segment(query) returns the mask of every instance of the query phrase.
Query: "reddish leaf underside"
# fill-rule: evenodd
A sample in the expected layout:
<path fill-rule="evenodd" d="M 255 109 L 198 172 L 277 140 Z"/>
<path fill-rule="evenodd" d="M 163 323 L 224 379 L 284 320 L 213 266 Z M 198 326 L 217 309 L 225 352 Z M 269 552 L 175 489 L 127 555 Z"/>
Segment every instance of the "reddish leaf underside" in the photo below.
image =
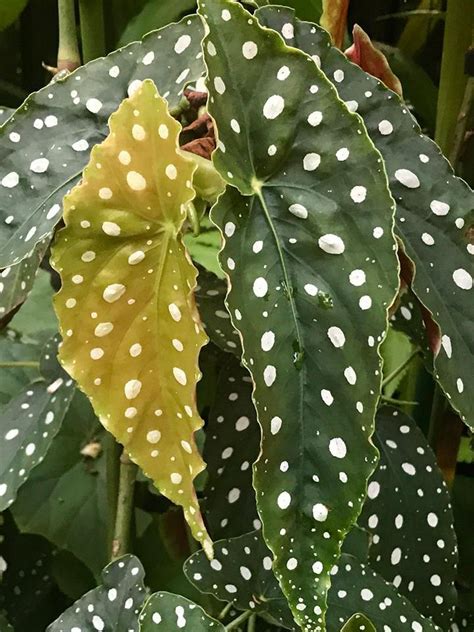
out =
<path fill-rule="evenodd" d="M 208 554 L 212 554 L 212 545 L 203 523 L 192 479 L 206 467 L 194 443 L 194 432 L 203 425 L 195 404 L 196 383 L 200 377 L 197 355 L 206 340 L 193 297 L 197 273 L 181 241 L 180 231 L 186 216 L 186 206 L 195 196 L 192 184 L 194 164 L 178 152 L 179 123 L 170 116 L 165 100 L 159 96 L 155 84 L 148 80 L 109 118 L 110 134 L 104 142 L 94 148 L 80 184 L 65 197 L 64 206 L 66 228 L 59 232 L 53 251 L 53 261 L 62 278 L 62 288 L 54 300 L 64 341 L 60 354 L 63 365 L 89 397 L 99 418 L 165 496 L 182 507 L 195 538 L 201 542 Z"/>

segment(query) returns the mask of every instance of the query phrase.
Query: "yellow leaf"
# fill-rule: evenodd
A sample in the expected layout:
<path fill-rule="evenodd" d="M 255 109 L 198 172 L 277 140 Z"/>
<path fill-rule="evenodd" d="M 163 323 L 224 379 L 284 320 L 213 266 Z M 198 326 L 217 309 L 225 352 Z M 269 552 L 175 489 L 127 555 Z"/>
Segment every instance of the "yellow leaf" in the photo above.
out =
<path fill-rule="evenodd" d="M 94 148 L 82 181 L 64 200 L 65 228 L 58 233 L 53 251 L 53 264 L 61 275 L 62 288 L 54 300 L 63 338 L 60 357 L 64 367 L 89 397 L 101 422 L 124 446 L 129 455 L 153 481 L 162 494 L 181 506 L 195 538 L 200 541 L 208 554 L 212 556 L 212 545 L 203 522 L 192 480 L 205 467 L 194 441 L 194 434 L 203 424 L 196 407 L 196 383 L 200 378 L 198 355 L 207 340 L 200 322 L 193 295 L 197 273 L 181 241 L 180 231 L 186 216 L 186 207 L 195 196 L 192 181 L 195 165 L 178 151 L 179 123 L 171 117 L 153 82 L 148 80 L 110 117 L 110 134 L 103 143 Z"/>

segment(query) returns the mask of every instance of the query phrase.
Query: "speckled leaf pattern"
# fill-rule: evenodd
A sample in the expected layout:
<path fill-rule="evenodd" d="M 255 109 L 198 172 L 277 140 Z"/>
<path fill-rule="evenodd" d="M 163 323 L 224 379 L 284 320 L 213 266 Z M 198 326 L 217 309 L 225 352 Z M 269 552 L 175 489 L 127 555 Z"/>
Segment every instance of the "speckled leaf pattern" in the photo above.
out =
<path fill-rule="evenodd" d="M 54 439 L 45 459 L 32 471 L 27 481 L 19 490 L 17 499 L 11 507 L 11 511 L 20 530 L 24 533 L 40 534 L 56 546 L 71 552 L 98 576 L 109 558 L 108 513 L 106 470 L 106 432 L 98 422 L 85 395 L 77 389 L 60 430 Z M 94 537 L 83 537 L 91 528 L 93 524 Z"/>
<path fill-rule="evenodd" d="M 0 320 L 24 302 L 33 286 L 39 266 L 48 246 L 48 239 L 38 243 L 31 254 L 16 265 L 5 268 L 0 274 Z"/>
<path fill-rule="evenodd" d="M 240 537 L 215 542 L 215 558 L 210 562 L 202 552 L 194 553 L 185 564 L 186 577 L 202 592 L 212 594 L 222 601 L 232 601 L 238 609 L 255 611 L 280 622 L 283 628 L 295 631 L 299 629 L 292 623 L 290 612 L 273 573 L 271 556 L 259 532 L 252 532 Z M 332 584 L 328 597 L 327 632 L 339 632 L 344 623 L 355 613 L 361 613 L 370 619 L 380 632 L 401 632 L 405 630 L 412 632 L 424 632 L 441 630 L 431 622 L 420 615 L 406 599 L 397 594 L 396 590 L 368 567 L 349 554 L 343 552 L 337 565 L 331 569 Z"/>
<path fill-rule="evenodd" d="M 415 265 L 413 289 L 420 301 L 429 309 L 441 330 L 441 348 L 434 362 L 435 374 L 451 403 L 470 427 L 474 430 L 474 400 L 469 387 L 474 371 L 474 329 L 472 313 L 472 262 L 470 258 L 474 253 L 471 228 L 474 216 L 474 194 L 464 181 L 454 176 L 452 169 L 433 141 L 421 134 L 420 128 L 400 99 L 379 81 L 352 63 L 338 50 L 330 46 L 328 33 L 313 24 L 298 21 L 290 9 L 263 8 L 259 15 L 265 24 L 281 32 L 290 30 L 293 35 L 287 42 L 310 53 L 334 83 L 340 96 L 352 111 L 356 111 L 363 117 L 368 133 L 383 157 L 389 177 L 391 191 L 396 201 L 396 231 L 403 243 L 406 253 Z"/>
<path fill-rule="evenodd" d="M 251 397 L 252 389 L 251 379 L 247 370 L 241 366 L 237 358 L 228 355 L 227 363 L 222 367 L 216 387 L 216 399 L 211 409 L 206 427 L 206 438 L 204 453 L 208 475 L 204 492 L 204 501 L 203 506 L 211 535 L 215 539 L 238 536 L 260 527 L 260 522 L 257 517 L 254 491 L 252 485 L 252 466 L 258 456 L 260 444 L 260 431 Z"/>
<path fill-rule="evenodd" d="M 191 632 L 225 632 L 224 626 L 219 622 L 209 616 L 201 607 L 182 596 L 166 592 L 159 592 L 152 595 L 146 603 L 140 616 L 140 632 L 177 632 L 182 629 Z"/>
<path fill-rule="evenodd" d="M 307 631 L 323 626 L 329 571 L 339 554 L 341 543 L 359 513 L 367 481 L 375 466 L 376 452 L 369 440 L 380 383 L 380 360 L 377 349 L 386 329 L 386 310 L 393 299 L 398 284 L 392 225 L 393 209 L 380 156 L 367 137 L 363 126 L 340 102 L 333 87 L 307 56 L 286 46 L 278 35 L 263 28 L 236 3 L 219 0 L 199 4 L 211 33 L 204 39 L 205 60 L 209 70 L 210 112 L 217 124 L 219 144 L 213 160 L 223 176 L 238 189 L 229 186 L 211 213 L 226 239 L 220 262 L 229 279 L 228 309 L 244 343 L 244 360 L 255 381 L 254 399 L 263 431 L 261 456 L 256 465 L 254 483 L 266 541 L 276 556 L 274 568 L 298 623 Z"/>
<path fill-rule="evenodd" d="M 241 352 L 241 344 L 237 333 L 232 324 L 229 313 L 225 304 L 225 299 L 227 291 L 227 286 L 225 282 L 203 268 L 199 268 L 198 283 L 195 292 L 196 303 L 207 334 L 212 342 L 224 351 L 231 352 L 240 358 Z"/>
<path fill-rule="evenodd" d="M 215 557 L 211 562 L 199 552 L 192 555 L 185 563 L 184 570 L 187 577 L 202 592 L 212 594 L 222 601 L 233 602 L 239 610 L 251 610 L 265 615 L 275 624 L 291 630 L 297 629 L 285 598 L 272 571 L 272 558 L 260 532 L 254 531 L 241 536 L 215 542 Z"/>
<path fill-rule="evenodd" d="M 152 79 L 171 108 L 176 107 L 181 98 L 185 85 L 201 76 L 203 69 L 201 53 L 202 25 L 195 15 L 147 35 L 142 42 L 134 43 L 105 57 L 93 61 L 77 70 L 64 79 L 49 85 L 29 97 L 0 130 L 0 247 L 0 268 L 16 263 L 30 253 L 38 241 L 50 234 L 61 216 L 61 202 L 67 191 L 76 183 L 88 161 L 91 148 L 106 137 L 108 118 L 126 96 L 132 93 L 145 77 Z"/>
<path fill-rule="evenodd" d="M 53 249 L 53 264 L 61 274 L 62 288 L 54 300 L 64 340 L 60 355 L 63 365 L 89 397 L 99 418 L 165 496 L 182 507 L 194 536 L 210 551 L 211 545 L 201 516 L 192 480 L 205 468 L 195 444 L 194 433 L 203 423 L 196 409 L 195 388 L 200 375 L 197 362 L 200 349 L 206 341 L 192 295 L 197 273 L 182 244 L 179 232 L 186 217 L 186 206 L 194 196 L 191 180 L 195 166 L 176 151 L 180 126 L 168 113 L 165 99 L 159 96 L 153 82 L 146 80 L 110 119 L 110 134 L 104 143 L 95 147 L 81 183 L 65 199 L 65 229 L 61 231 Z"/>
<path fill-rule="evenodd" d="M 354 614 L 351 618 L 343 627 L 340 632 L 377 632 L 375 628 L 369 619 L 361 614 Z"/>
<path fill-rule="evenodd" d="M 45 347 L 41 360 L 40 370 L 42 379 L 31 383 L 0 410 L 1 439 L 0 444 L 0 510 L 4 510 L 14 502 L 19 488 L 27 479 L 32 469 L 42 461 L 61 425 L 75 391 L 74 383 L 61 368 L 56 360 L 58 339 L 54 337 Z"/>
<path fill-rule="evenodd" d="M 47 628 L 47 632 L 69 632 L 79 630 L 86 632 L 104 631 L 109 632 L 138 632 L 140 628 L 138 620 L 141 607 L 146 596 L 144 582 L 144 570 L 139 560 L 134 555 L 127 555 L 109 564 L 102 572 L 102 584 L 84 595 L 69 608 L 54 622 Z"/>
<path fill-rule="evenodd" d="M 445 630 L 453 619 L 456 600 L 455 582 L 457 561 L 457 549 L 452 510 L 448 491 L 433 454 L 426 439 L 413 420 L 395 409 L 386 407 L 380 410 L 376 420 L 377 428 L 375 442 L 381 454 L 380 465 L 369 483 L 368 496 L 360 524 L 372 532 L 370 559 L 372 567 L 409 599 L 418 610 L 438 623 Z"/>

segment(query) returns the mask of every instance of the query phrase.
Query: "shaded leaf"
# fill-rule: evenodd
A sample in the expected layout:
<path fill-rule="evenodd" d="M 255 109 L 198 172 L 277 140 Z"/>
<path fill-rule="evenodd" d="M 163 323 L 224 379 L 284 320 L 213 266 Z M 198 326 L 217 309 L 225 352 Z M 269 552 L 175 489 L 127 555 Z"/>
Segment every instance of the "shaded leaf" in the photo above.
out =
<path fill-rule="evenodd" d="M 44 348 L 40 366 L 41 380 L 33 382 L 7 404 L 0 412 L 0 422 L 2 439 L 0 443 L 0 510 L 4 510 L 14 502 L 19 488 L 28 478 L 32 469 L 42 461 L 47 453 L 55 436 L 60 428 L 75 391 L 75 384 L 60 367 L 56 360 L 58 339 L 54 337 Z"/>
<path fill-rule="evenodd" d="M 338 99 L 332 86 L 309 58 L 284 44 L 278 35 L 260 27 L 257 21 L 235 3 L 219 0 L 199 5 L 210 31 L 204 45 L 210 95 L 209 110 L 217 125 L 219 148 L 214 155 L 215 165 L 230 185 L 211 213 L 226 240 L 220 261 L 229 279 L 228 309 L 243 341 L 245 363 L 255 382 L 255 403 L 262 428 L 261 456 L 255 467 L 254 483 L 266 540 L 276 557 L 275 570 L 298 623 L 309 631 L 323 624 L 330 569 L 339 554 L 341 542 L 358 515 L 367 480 L 375 465 L 376 453 L 369 440 L 380 382 L 380 359 L 376 350 L 386 329 L 386 312 L 398 285 L 391 216 L 392 204 L 380 160 L 358 119 L 351 115 Z M 312 570 L 315 563 L 324 565 L 321 576 Z M 368 243 L 371 251 L 370 267 L 367 263 Z M 234 82 L 236 63 L 241 72 Z"/>
<path fill-rule="evenodd" d="M 195 166 L 176 151 L 180 124 L 168 114 L 166 100 L 159 96 L 153 82 L 145 81 L 135 94 L 124 102 L 110 120 L 111 133 L 103 144 L 95 147 L 81 183 L 65 199 L 65 228 L 58 234 L 53 250 L 53 265 L 61 273 L 62 287 L 54 300 L 64 338 L 60 356 L 63 365 L 89 397 L 101 422 L 124 446 L 131 459 L 136 462 L 164 495 L 183 508 L 194 537 L 210 550 L 211 545 L 200 512 L 192 480 L 205 468 L 194 441 L 194 432 L 204 425 L 196 409 L 195 388 L 200 375 L 197 362 L 200 349 L 206 341 L 191 292 L 195 284 L 196 272 L 182 244 L 179 233 L 186 216 L 186 206 L 194 196 L 191 181 Z"/>
<path fill-rule="evenodd" d="M 322 0 L 323 10 L 320 21 L 321 26 L 328 32 L 334 45 L 339 48 L 342 47 L 347 27 L 347 16 L 349 5 L 349 0 Z"/>
<path fill-rule="evenodd" d="M 89 632 L 105 630 L 109 632 L 139 632 L 138 616 L 145 597 L 144 574 L 143 568 L 138 558 L 132 555 L 127 555 L 107 565 L 102 573 L 102 584 L 89 592 L 78 600 L 47 628 L 47 632 L 68 632 L 74 628 Z"/>
<path fill-rule="evenodd" d="M 225 632 L 224 626 L 219 622 L 212 618 L 198 605 L 181 596 L 172 594 L 167 592 L 160 592 L 152 595 L 147 601 L 140 616 L 140 628 L 141 632 L 154 632 L 159 624 L 167 632 L 173 632 L 185 628 L 197 632 Z"/>
<path fill-rule="evenodd" d="M 469 303 L 469 292 L 472 288 L 471 235 L 474 212 L 474 194 L 464 181 L 455 177 L 449 164 L 433 141 L 422 135 L 418 125 L 402 102 L 378 80 L 347 60 L 341 52 L 331 46 L 327 34 L 316 25 L 297 21 L 290 10 L 264 7 L 258 14 L 267 26 L 280 31 L 284 24 L 292 24 L 294 36 L 289 43 L 316 57 L 325 73 L 332 78 L 341 98 L 362 116 L 368 132 L 384 159 L 389 178 L 391 191 L 396 201 L 396 232 L 402 241 L 407 255 L 413 262 L 415 270 L 413 288 L 415 295 L 432 314 L 441 331 L 441 349 L 434 361 L 434 374 L 454 408 L 459 411 L 464 421 L 474 430 L 474 399 L 470 395 L 468 385 L 474 372 L 474 343 L 472 313 Z"/>
<path fill-rule="evenodd" d="M 218 254 L 221 247 L 221 237 L 219 232 L 211 223 L 207 218 L 205 222 L 201 222 L 201 230 L 200 234 L 196 236 L 188 232 L 184 237 L 183 241 L 194 262 L 202 266 L 208 271 L 222 279 L 224 275 L 218 260 Z"/>
<path fill-rule="evenodd" d="M 13 113 L 15 109 L 11 108 L 5 107 L 0 107 L 0 125 L 3 125 Z"/>
<path fill-rule="evenodd" d="M 352 31 L 353 43 L 345 52 L 346 57 L 352 62 L 360 67 L 366 72 L 381 80 L 387 87 L 395 92 L 400 96 L 403 96 L 402 86 L 399 79 L 392 70 L 387 59 L 381 50 L 375 47 L 367 33 L 357 24 L 355 24 Z"/>
<path fill-rule="evenodd" d="M 30 96 L 0 130 L 0 221 L 2 225 L 0 236 L 0 268 L 17 262 L 28 255 L 37 243 L 50 234 L 61 216 L 62 197 L 77 182 L 89 157 L 90 148 L 102 141 L 107 132 L 107 120 L 126 96 L 145 78 L 152 78 L 172 109 L 177 106 L 187 83 L 197 79 L 203 71 L 200 47 L 203 26 L 195 15 L 148 35 L 143 40 L 87 64 L 65 78 L 47 86 Z M 156 58 L 167 62 L 152 63 Z"/>
<path fill-rule="evenodd" d="M 14 332 L 8 331 L 0 337 L 0 406 L 5 404 L 35 378 L 39 378 L 39 359 L 41 352 L 41 346 L 36 344 L 23 342 L 20 336 L 15 335 Z M 21 366 L 23 363 L 32 363 L 31 366 Z M 15 366 L 18 362 L 20 366 Z"/>
<path fill-rule="evenodd" d="M 195 0 L 162 0 L 157 3 L 156 0 L 148 0 L 141 10 L 135 17 L 130 20 L 120 38 L 119 46 L 123 46 L 131 42 L 141 39 L 144 35 L 152 30 L 161 28 L 182 18 L 183 15 L 191 11 L 195 6 Z"/>
<path fill-rule="evenodd" d="M 16 501 L 11 508 L 15 521 L 23 532 L 41 534 L 57 546 L 69 550 L 88 566 L 97 576 L 108 560 L 107 521 L 107 494 L 106 489 L 104 443 L 105 432 L 98 423 L 87 398 L 77 391 L 61 429 L 55 438 L 45 459 L 32 473 L 20 490 Z M 81 455 L 81 450 L 91 442 L 99 443 L 102 449 L 95 459 Z M 83 537 L 91 528 L 93 524 L 95 537 Z"/>
<path fill-rule="evenodd" d="M 449 494 L 441 473 L 436 463 L 436 459 L 425 438 L 412 419 L 393 408 L 382 408 L 377 415 L 375 443 L 381 454 L 380 463 L 369 484 L 367 500 L 359 522 L 373 534 L 370 555 L 370 565 L 410 600 L 417 609 L 446 629 L 453 618 L 457 596 L 455 586 L 457 559 L 457 546 Z"/>
<path fill-rule="evenodd" d="M 5 268 L 0 274 L 0 319 L 2 319 L 25 301 L 33 286 L 39 266 L 48 246 L 48 240 L 37 244 L 31 255 L 30 255 L 17 264 L 13 266 Z"/>
<path fill-rule="evenodd" d="M 341 629 L 341 632 L 376 632 L 376 628 L 374 626 L 365 615 L 359 614 L 354 614 L 350 619 Z"/>
<path fill-rule="evenodd" d="M 185 572 L 189 580 L 201 591 L 212 594 L 222 601 L 232 601 L 238 609 L 255 611 L 270 621 L 280 621 L 285 629 L 298 630 L 291 620 L 291 615 L 286 602 L 272 571 L 272 559 L 260 532 L 253 532 L 240 537 L 215 542 L 215 560 L 209 561 L 201 551 L 194 554 L 185 563 Z M 434 624 L 420 615 L 407 600 L 402 597 L 378 575 L 351 555 L 343 553 L 337 566 L 331 570 L 332 584 L 328 594 L 327 632 L 339 632 L 343 624 L 356 612 L 362 613 L 371 620 L 378 630 L 382 631 L 384 625 L 394 632 L 400 630 L 400 621 L 405 625 L 405 629 L 417 632 L 440 630 Z"/>
<path fill-rule="evenodd" d="M 50 280 L 50 273 L 40 269 L 36 273 L 36 277 L 34 281 L 33 286 L 25 302 L 9 323 L 9 327 L 18 332 L 26 339 L 45 340 L 52 336 L 58 330 L 58 326 L 52 303 L 54 292 Z M 23 261 L 22 263 L 11 267 L 11 274 L 18 269 L 20 265 L 25 265 Z M 33 273 L 34 261 L 30 260 L 29 268 L 32 275 Z"/>
<path fill-rule="evenodd" d="M 198 284 L 195 290 L 196 303 L 207 334 L 212 342 L 224 351 L 232 353 L 240 357 L 241 353 L 241 346 L 237 331 L 233 327 L 229 313 L 225 304 L 225 299 L 227 291 L 227 285 L 224 281 L 208 271 L 200 268 L 198 278 Z"/>
<path fill-rule="evenodd" d="M 6 2 L 1 2 L 0 7 L 0 30 L 3 30 L 15 21 L 23 10 L 27 4 L 28 0 L 9 0 Z"/>
<path fill-rule="evenodd" d="M 413 347 L 408 338 L 405 334 L 390 327 L 385 340 L 381 347 L 381 353 L 384 362 L 383 367 L 384 378 L 386 378 L 400 367 L 409 359 L 413 352 Z M 409 366 L 407 365 L 404 370 L 400 372 L 397 376 L 389 381 L 384 388 L 384 395 L 391 398 L 398 388 L 405 375 L 408 370 Z"/>
<path fill-rule="evenodd" d="M 226 364 L 222 367 L 216 387 L 216 397 L 210 412 L 206 428 L 206 441 L 204 451 L 208 475 L 204 492 L 204 509 L 211 534 L 214 539 L 237 536 L 260 527 L 256 512 L 255 495 L 252 485 L 252 466 L 258 456 L 260 445 L 260 431 L 251 397 L 252 391 L 251 379 L 247 370 L 240 366 L 239 360 L 229 355 Z"/>

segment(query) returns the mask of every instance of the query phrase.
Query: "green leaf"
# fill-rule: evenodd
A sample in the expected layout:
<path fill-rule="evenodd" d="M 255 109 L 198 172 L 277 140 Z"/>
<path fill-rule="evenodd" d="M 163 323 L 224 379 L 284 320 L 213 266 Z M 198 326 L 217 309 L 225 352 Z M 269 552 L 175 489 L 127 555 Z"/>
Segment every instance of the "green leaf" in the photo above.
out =
<path fill-rule="evenodd" d="M 259 532 L 253 532 L 240 537 L 215 542 L 215 558 L 210 562 L 201 551 L 194 554 L 185 563 L 185 572 L 189 580 L 203 592 L 212 594 L 222 601 L 232 601 L 236 608 L 243 610 L 250 609 L 271 621 L 278 622 L 286 629 L 295 630 L 287 604 L 272 571 L 272 558 Z M 416 611 L 413 606 L 378 575 L 351 555 L 343 553 L 338 564 L 331 569 L 332 585 L 328 595 L 327 632 L 339 632 L 343 624 L 356 612 L 362 613 L 372 621 L 379 631 L 387 630 L 400 631 L 400 621 L 406 626 L 402 629 L 417 632 L 440 630 Z"/>
<path fill-rule="evenodd" d="M 226 238 L 220 261 L 229 279 L 228 307 L 243 342 L 245 363 L 255 380 L 255 402 L 262 429 L 261 456 L 255 467 L 254 483 L 266 541 L 276 557 L 274 568 L 298 623 L 307 631 L 323 625 L 330 570 L 339 555 L 341 543 L 358 516 L 368 480 L 377 459 L 370 438 L 380 380 L 380 359 L 376 351 L 386 329 L 387 307 L 391 305 L 398 283 L 392 230 L 392 204 L 380 159 L 359 120 L 348 112 L 325 77 L 308 57 L 286 46 L 277 34 L 263 28 L 236 3 L 220 0 L 199 4 L 210 31 L 204 45 L 210 95 L 209 110 L 217 125 L 219 147 L 213 159 L 222 176 L 239 190 L 230 186 L 212 211 L 212 218 Z"/>
<path fill-rule="evenodd" d="M 4 269 L 0 274 L 0 319 L 2 319 L 25 301 L 31 290 L 35 281 L 39 266 L 48 246 L 48 239 L 43 242 L 40 242 L 29 256 L 16 265 Z"/>
<path fill-rule="evenodd" d="M 21 530 L 25 532 L 41 534 L 57 546 L 69 550 L 88 566 L 97 576 L 108 559 L 107 521 L 107 503 L 104 444 L 105 432 L 98 422 L 86 397 L 77 391 L 63 424 L 43 462 L 33 470 L 28 481 L 21 487 L 16 502 L 10 507 L 15 520 Z M 91 443 L 100 448 L 96 458 L 86 456 L 83 452 Z M 92 524 L 94 537 L 83 537 L 89 532 Z"/>
<path fill-rule="evenodd" d="M 0 107 L 0 126 L 4 124 L 13 113 L 14 109 L 6 107 Z"/>
<path fill-rule="evenodd" d="M 341 632 L 377 632 L 376 629 L 369 619 L 362 614 L 354 614 L 350 619 L 341 629 Z"/>
<path fill-rule="evenodd" d="M 56 316 L 53 309 L 52 302 L 54 291 L 51 285 L 50 274 L 43 270 L 37 270 L 36 277 L 33 282 L 33 287 L 21 309 L 13 318 L 9 324 L 12 329 L 20 333 L 26 338 L 39 339 L 46 337 L 50 337 L 57 331 L 58 327 Z M 19 264 L 6 269 L 11 271 L 7 277 L 14 274 L 17 278 L 18 269 L 23 266 L 28 266 L 29 270 L 28 274 L 34 275 L 34 259 L 28 259 L 23 261 Z"/>
<path fill-rule="evenodd" d="M 451 623 L 457 598 L 455 586 L 457 559 L 457 545 L 449 494 L 435 457 L 422 433 L 410 418 L 393 408 L 382 408 L 377 415 L 375 443 L 381 454 L 379 466 L 371 480 L 368 489 L 368 496 L 360 523 L 372 533 L 372 544 L 370 550 L 370 565 L 387 580 L 393 583 L 399 592 L 405 595 L 421 613 L 430 617 L 445 630 Z"/>
<path fill-rule="evenodd" d="M 149 0 L 141 10 L 128 24 L 120 38 L 119 46 L 123 46 L 132 42 L 140 39 L 147 33 L 154 29 L 158 29 L 178 20 L 185 14 L 191 11 L 195 6 L 195 0 L 162 0 L 157 3 L 156 0 Z"/>
<path fill-rule="evenodd" d="M 148 80 L 110 118 L 111 133 L 103 143 L 95 148 L 81 183 L 65 199 L 65 229 L 58 233 L 53 250 L 53 265 L 61 273 L 62 287 L 54 300 L 64 341 L 60 351 L 61 362 L 88 396 L 101 422 L 123 445 L 129 455 L 165 496 L 182 507 L 195 538 L 211 551 L 211 545 L 200 512 L 192 480 L 206 467 L 195 445 L 194 434 L 203 424 L 196 407 L 195 398 L 196 383 L 199 378 L 198 354 L 207 339 L 201 327 L 192 292 L 197 273 L 182 244 L 180 233 L 186 214 L 186 206 L 193 198 L 192 180 L 194 164 L 177 151 L 180 125 L 168 112 L 165 99 L 159 96 L 154 83 Z"/>
<path fill-rule="evenodd" d="M 143 568 L 139 560 L 134 555 L 126 555 L 106 566 L 102 573 L 102 584 L 89 592 L 78 600 L 47 628 L 47 632 L 63 632 L 78 629 L 88 632 L 107 630 L 107 632 L 139 632 L 138 615 L 145 597 L 144 574 Z"/>
<path fill-rule="evenodd" d="M 210 411 L 206 429 L 206 441 L 203 456 L 207 463 L 208 476 L 205 489 L 203 506 L 211 534 L 214 539 L 237 536 L 260 527 L 260 522 L 257 518 L 254 491 L 252 485 L 252 466 L 258 456 L 260 445 L 260 431 L 251 397 L 252 391 L 251 379 L 247 370 L 241 366 L 238 360 L 232 356 L 228 356 L 226 364 L 222 367 L 216 387 L 216 398 Z"/>
<path fill-rule="evenodd" d="M 213 274 L 204 269 L 199 269 L 198 284 L 195 291 L 196 304 L 198 308 L 207 334 L 212 342 L 224 351 L 233 353 L 240 358 L 241 353 L 241 346 L 237 331 L 233 327 L 229 313 L 225 304 L 225 299 L 227 292 L 227 284 Z"/>
<path fill-rule="evenodd" d="M 26 389 L 9 402 L 0 412 L 2 431 L 2 440 L 0 444 L 0 510 L 4 510 L 14 502 L 19 488 L 28 478 L 32 469 L 42 461 L 47 453 L 55 436 L 59 430 L 76 388 L 73 382 L 60 367 L 56 360 L 58 338 L 53 338 L 45 347 L 41 360 L 40 371 L 42 379 L 31 383 Z"/>
<path fill-rule="evenodd" d="M 173 632 L 185 628 L 197 632 L 226 632 L 223 625 L 208 615 L 201 607 L 181 596 L 172 594 L 167 592 L 160 592 L 152 595 L 146 603 L 140 616 L 140 632 L 155 632 L 158 624 L 163 624 L 161 627 L 168 632 Z"/>
<path fill-rule="evenodd" d="M 185 245 L 194 262 L 202 266 L 208 271 L 220 278 L 224 277 L 223 272 L 218 260 L 218 254 L 221 247 L 221 237 L 219 232 L 212 224 L 208 218 L 201 222 L 201 230 L 200 234 L 196 236 L 190 233 L 186 234 L 183 239 Z"/>
<path fill-rule="evenodd" d="M 389 177 L 391 191 L 396 201 L 396 232 L 403 244 L 404 249 L 414 265 L 413 289 L 416 296 L 432 314 L 441 331 L 441 347 L 434 361 L 434 374 L 455 409 L 459 411 L 464 421 L 474 430 L 474 399 L 470 395 L 468 386 L 474 371 L 474 349 L 472 331 L 473 324 L 469 298 L 472 282 L 470 231 L 474 216 L 474 194 L 464 181 L 455 177 L 449 164 L 433 141 L 422 135 L 418 125 L 400 99 L 378 80 L 349 62 L 341 52 L 330 46 L 327 33 L 316 25 L 297 21 L 290 9 L 264 8 L 259 13 L 259 18 L 268 26 L 280 31 L 284 24 L 292 24 L 294 36 L 289 43 L 300 48 L 317 59 L 325 73 L 333 79 L 340 97 L 363 118 L 371 139 L 382 154 Z"/>
<path fill-rule="evenodd" d="M 395 371 L 409 359 L 413 352 L 413 347 L 408 338 L 405 334 L 390 327 L 387 332 L 387 336 L 380 350 L 383 360 L 383 373 L 385 378 Z M 384 395 L 391 398 L 396 391 L 408 369 L 408 365 L 404 370 L 399 373 L 396 377 L 388 382 L 384 388 Z"/>
<path fill-rule="evenodd" d="M 65 78 L 47 86 L 30 96 L 0 130 L 0 221 L 2 228 L 0 235 L 0 268 L 16 263 L 27 256 L 38 242 L 50 234 L 61 216 L 61 206 L 64 195 L 79 178 L 88 160 L 91 147 L 103 140 L 107 133 L 107 119 L 128 93 L 132 93 L 144 78 L 152 78 L 172 109 L 180 103 L 184 87 L 201 76 L 203 69 L 200 47 L 202 28 L 199 18 L 192 16 L 148 35 L 143 40 L 87 64 Z M 152 63 L 154 59 L 167 62 Z"/>
<path fill-rule="evenodd" d="M 39 358 L 41 351 L 41 346 L 29 343 L 23 341 L 11 331 L 7 331 L 4 335 L 0 336 L 0 405 L 7 404 L 10 399 L 17 394 L 29 383 L 35 378 L 39 377 Z"/>
<path fill-rule="evenodd" d="M 28 2 L 28 0 L 8 0 L 5 2 L 0 2 L 0 30 L 3 30 L 11 24 L 18 18 L 20 14 L 24 9 Z"/>

